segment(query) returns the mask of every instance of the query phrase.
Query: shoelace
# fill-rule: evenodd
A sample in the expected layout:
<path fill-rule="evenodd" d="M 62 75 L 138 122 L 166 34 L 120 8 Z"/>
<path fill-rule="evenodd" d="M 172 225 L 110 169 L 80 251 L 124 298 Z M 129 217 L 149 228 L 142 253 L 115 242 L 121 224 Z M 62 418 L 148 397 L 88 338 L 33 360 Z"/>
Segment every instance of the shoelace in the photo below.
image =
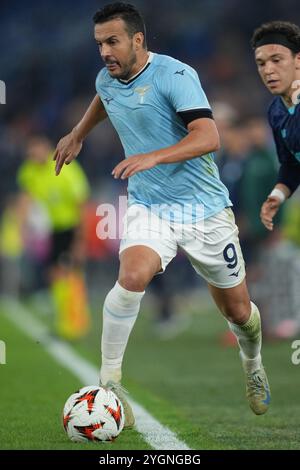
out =
<path fill-rule="evenodd" d="M 109 388 L 110 388 L 114 391 L 115 389 L 117 393 L 118 392 L 120 391 L 122 393 L 127 394 L 129 393 L 127 389 L 121 385 L 122 384 L 112 382 L 108 382 L 106 386 Z"/>
<path fill-rule="evenodd" d="M 264 382 L 258 374 L 248 374 L 248 380 L 249 378 L 248 384 L 250 391 L 256 393 L 254 394 L 260 395 L 262 386 L 265 388 L 265 386 Z"/>

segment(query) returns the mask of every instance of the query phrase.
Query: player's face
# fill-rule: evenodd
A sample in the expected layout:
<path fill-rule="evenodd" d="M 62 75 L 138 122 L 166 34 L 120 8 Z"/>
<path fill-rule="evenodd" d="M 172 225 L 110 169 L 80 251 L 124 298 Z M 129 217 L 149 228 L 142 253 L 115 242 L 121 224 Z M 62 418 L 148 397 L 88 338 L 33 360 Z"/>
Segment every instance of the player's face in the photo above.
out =
<path fill-rule="evenodd" d="M 28 141 L 27 146 L 27 153 L 30 159 L 35 162 L 38 163 L 45 163 L 47 160 L 48 162 L 49 154 L 51 151 L 51 147 L 50 142 L 46 139 L 48 138 L 38 137 L 33 137 Z"/>
<path fill-rule="evenodd" d="M 277 95 L 286 95 L 291 91 L 293 82 L 296 80 L 296 73 L 298 57 L 293 55 L 289 48 L 276 44 L 271 44 L 269 45 L 265 45 L 257 48 L 255 52 L 255 58 L 259 73 L 263 82 L 272 94 Z"/>
<path fill-rule="evenodd" d="M 114 78 L 129 79 L 135 72 L 135 66 L 137 62 L 137 50 L 139 50 L 140 44 L 139 39 L 142 33 L 137 33 L 131 38 L 128 34 L 125 23 L 122 19 L 115 19 L 104 23 L 95 25 L 95 39 L 99 47 L 99 51 L 110 75 Z"/>

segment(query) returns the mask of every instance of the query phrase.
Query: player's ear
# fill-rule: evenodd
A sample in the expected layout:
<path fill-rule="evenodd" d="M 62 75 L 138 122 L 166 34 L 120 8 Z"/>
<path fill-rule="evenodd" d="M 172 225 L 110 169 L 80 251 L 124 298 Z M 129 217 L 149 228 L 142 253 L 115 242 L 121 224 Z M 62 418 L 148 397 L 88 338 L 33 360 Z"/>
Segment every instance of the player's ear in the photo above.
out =
<path fill-rule="evenodd" d="M 144 36 L 142 32 L 138 32 L 134 34 L 134 37 L 133 37 L 136 48 L 136 50 L 138 50 L 143 47 L 144 40 Z"/>
<path fill-rule="evenodd" d="M 298 70 L 300 70 L 300 52 L 299 52 L 298 53 L 297 52 L 295 56 L 296 68 Z"/>

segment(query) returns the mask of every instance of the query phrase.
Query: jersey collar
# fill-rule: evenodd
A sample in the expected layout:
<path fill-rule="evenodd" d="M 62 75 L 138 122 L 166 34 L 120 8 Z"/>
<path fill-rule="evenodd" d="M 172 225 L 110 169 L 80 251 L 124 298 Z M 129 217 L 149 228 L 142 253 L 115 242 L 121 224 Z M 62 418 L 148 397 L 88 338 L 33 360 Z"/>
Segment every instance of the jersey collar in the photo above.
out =
<path fill-rule="evenodd" d="M 150 52 L 148 54 L 148 59 L 146 63 L 140 71 L 128 80 L 118 79 L 119 82 L 125 85 L 127 85 L 129 84 L 139 77 L 149 66 L 153 59 L 154 55 L 154 53 Z"/>
<path fill-rule="evenodd" d="M 296 107 L 298 104 L 298 103 L 291 106 L 288 106 L 282 96 L 280 96 L 282 104 L 284 105 L 285 109 L 287 109 L 290 115 L 293 115 L 295 113 Z"/>

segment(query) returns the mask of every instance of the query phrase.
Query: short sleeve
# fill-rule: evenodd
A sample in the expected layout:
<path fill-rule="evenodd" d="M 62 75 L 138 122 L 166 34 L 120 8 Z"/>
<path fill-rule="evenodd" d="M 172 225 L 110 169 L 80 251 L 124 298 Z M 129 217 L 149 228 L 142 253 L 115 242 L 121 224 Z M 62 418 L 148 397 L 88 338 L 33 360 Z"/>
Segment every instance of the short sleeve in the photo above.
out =
<path fill-rule="evenodd" d="M 105 68 L 102 68 L 97 75 L 95 82 L 95 87 L 98 95 L 100 96 L 101 92 L 101 85 L 102 87 L 104 80 L 105 82 Z"/>
<path fill-rule="evenodd" d="M 178 64 L 174 66 L 168 67 L 164 75 L 164 84 L 163 89 L 165 95 L 169 100 L 177 113 L 190 110 L 201 109 L 211 109 L 210 105 L 202 87 L 197 73 L 193 68 L 178 61 Z"/>

